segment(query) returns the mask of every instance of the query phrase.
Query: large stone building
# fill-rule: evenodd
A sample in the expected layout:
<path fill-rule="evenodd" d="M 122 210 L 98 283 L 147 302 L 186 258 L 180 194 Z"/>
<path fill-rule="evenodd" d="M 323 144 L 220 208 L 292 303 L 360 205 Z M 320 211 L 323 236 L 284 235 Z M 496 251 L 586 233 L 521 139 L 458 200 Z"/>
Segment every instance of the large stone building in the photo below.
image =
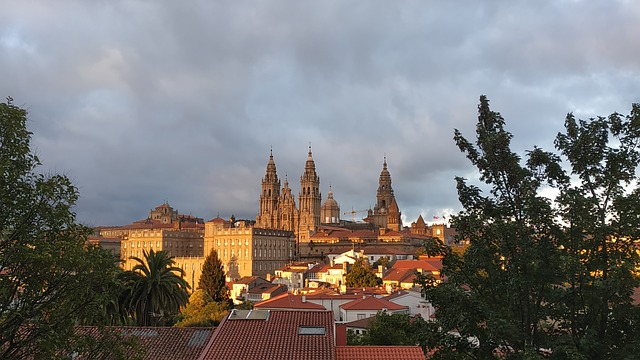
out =
<path fill-rule="evenodd" d="M 174 258 L 176 265 L 185 271 L 187 282 L 196 289 L 204 259 L 212 250 L 216 250 L 229 280 L 239 279 L 245 276 L 258 276 L 267 277 L 286 264 L 302 259 L 325 261 L 325 255 L 333 251 L 353 249 L 359 250 L 364 246 L 383 247 L 393 245 L 408 253 L 414 252 L 428 236 L 447 238 L 444 227 L 436 229 L 426 225 L 421 216 L 409 229 L 403 229 L 400 211 L 393 191 L 391 177 L 385 156 L 379 178 L 375 206 L 368 210 L 363 222 L 340 220 L 341 211 L 330 186 L 324 204 L 320 190 L 320 178 L 317 173 L 310 146 L 301 179 L 297 202 L 286 176 L 283 185 L 278 177 L 273 153 L 270 152 L 265 175 L 262 179 L 258 214 L 255 222 L 245 220 L 237 221 L 232 217 L 229 221 L 217 218 L 205 223 L 202 219 L 186 215 L 181 215 L 166 202 L 150 211 L 148 218 L 124 226 L 99 228 L 101 237 L 121 239 L 120 253 L 125 269 L 131 269 L 135 264 L 130 257 L 142 258 L 144 250 L 166 251 Z"/>
<path fill-rule="evenodd" d="M 315 164 L 310 146 L 303 174 L 300 178 L 300 188 L 297 206 L 287 178 L 281 188 L 272 151 L 270 154 L 265 175 L 262 180 L 259 212 L 256 218 L 256 227 L 292 231 L 297 242 L 298 250 L 308 247 L 313 235 L 319 231 L 321 225 L 346 226 L 340 219 L 340 206 L 333 196 L 333 192 L 330 187 L 326 201 L 322 205 L 322 196 L 320 190 L 320 178 L 316 172 Z M 374 208 L 368 210 L 368 215 L 364 220 L 376 229 L 388 229 L 394 231 L 402 231 L 401 213 L 395 198 L 385 156 L 382 169 L 379 179 L 376 204 Z"/>
<path fill-rule="evenodd" d="M 203 234 L 199 231 L 193 231 L 174 229 L 139 229 L 129 231 L 128 235 L 121 242 L 121 257 L 124 261 L 123 267 L 127 270 L 132 269 L 137 263 L 132 257 L 143 259 L 145 250 L 148 252 L 153 249 L 155 252 L 164 251 L 170 256 L 175 257 L 203 257 Z"/>
<path fill-rule="evenodd" d="M 228 279 L 232 280 L 241 278 L 245 276 L 259 276 L 266 277 L 274 274 L 275 270 L 292 261 L 295 256 L 295 245 L 293 232 L 287 230 L 269 229 L 262 228 L 249 224 L 245 221 L 227 221 L 217 218 L 205 223 L 204 245 L 205 255 L 209 254 L 212 250 L 216 250 L 225 270 Z"/>

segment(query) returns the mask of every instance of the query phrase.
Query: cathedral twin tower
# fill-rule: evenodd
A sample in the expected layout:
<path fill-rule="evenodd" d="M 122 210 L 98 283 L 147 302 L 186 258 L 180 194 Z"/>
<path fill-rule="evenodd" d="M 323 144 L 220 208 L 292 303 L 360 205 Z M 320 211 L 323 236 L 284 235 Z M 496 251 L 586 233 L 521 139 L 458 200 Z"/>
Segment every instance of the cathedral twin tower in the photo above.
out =
<path fill-rule="evenodd" d="M 259 213 L 256 219 L 256 226 L 260 228 L 285 230 L 292 231 L 299 242 L 308 242 L 311 236 L 319 229 L 321 224 L 328 224 L 334 226 L 339 226 L 343 225 L 340 220 L 340 208 L 330 189 L 327 199 L 323 205 L 320 190 L 320 179 L 316 172 L 315 166 L 310 146 L 304 172 L 300 179 L 300 190 L 298 198 L 299 209 L 297 205 L 286 177 L 282 187 L 277 175 L 275 162 L 271 151 L 270 154 L 265 176 L 262 180 L 262 187 Z M 391 177 L 387 169 L 386 157 L 380 175 L 376 206 L 368 211 L 368 216 L 364 220 L 380 228 L 398 231 L 402 230 L 401 214 L 398 208 L 391 185 Z"/>

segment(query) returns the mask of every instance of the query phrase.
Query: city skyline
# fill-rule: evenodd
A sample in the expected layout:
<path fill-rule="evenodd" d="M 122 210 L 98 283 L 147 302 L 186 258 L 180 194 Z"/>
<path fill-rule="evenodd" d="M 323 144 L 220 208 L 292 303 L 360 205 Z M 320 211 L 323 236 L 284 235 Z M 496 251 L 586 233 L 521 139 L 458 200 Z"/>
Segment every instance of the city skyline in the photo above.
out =
<path fill-rule="evenodd" d="M 452 3 L 421 1 L 363 3 L 335 1 L 317 3 L 255 2 L 231 3 L 198 1 L 182 4 L 167 2 L 90 2 L 67 0 L 54 3 L 44 1 L 4 2 L 0 20 L 0 97 L 12 96 L 15 104 L 28 109 L 32 143 L 43 164 L 40 171 L 66 173 L 79 188 L 80 196 L 76 209 L 78 220 L 89 225 L 120 225 L 144 218 L 152 208 L 166 201 L 182 213 L 210 219 L 218 215 L 255 220 L 259 206 L 260 183 L 272 149 L 280 179 L 288 178 L 296 198 L 309 144 L 311 144 L 324 202 L 330 187 L 343 212 L 373 207 L 382 161 L 386 156 L 404 226 L 422 215 L 426 221 L 460 210 L 453 176 L 474 178 L 476 173 L 452 140 L 455 127 L 469 139 L 474 139 L 479 95 L 487 94 L 493 110 L 501 113 L 514 136 L 512 148 L 520 154 L 537 145 L 548 151 L 568 112 L 582 118 L 629 112 L 632 103 L 640 101 L 640 48 L 633 45 L 640 30 L 640 7 L 629 1 L 458 2 Z"/>

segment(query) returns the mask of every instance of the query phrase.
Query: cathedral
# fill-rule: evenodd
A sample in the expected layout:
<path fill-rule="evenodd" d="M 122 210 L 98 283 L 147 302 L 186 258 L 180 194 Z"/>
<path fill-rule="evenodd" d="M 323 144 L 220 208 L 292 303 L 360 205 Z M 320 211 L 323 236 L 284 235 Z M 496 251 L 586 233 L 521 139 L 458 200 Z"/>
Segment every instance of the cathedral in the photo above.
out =
<path fill-rule="evenodd" d="M 315 164 L 310 146 L 303 174 L 300 178 L 300 187 L 297 204 L 286 177 L 283 186 L 278 177 L 272 150 L 270 153 L 265 175 L 262 180 L 259 213 L 256 218 L 255 226 L 259 228 L 284 230 L 293 232 L 298 243 L 304 243 L 309 242 L 312 235 L 318 231 L 321 225 L 344 227 L 348 226 L 348 222 L 340 220 L 340 208 L 330 188 L 326 199 L 323 204 L 320 189 L 320 178 L 316 172 Z M 402 231 L 401 213 L 396 202 L 385 157 L 379 180 L 376 205 L 373 209 L 369 209 L 365 222 L 376 228 Z"/>

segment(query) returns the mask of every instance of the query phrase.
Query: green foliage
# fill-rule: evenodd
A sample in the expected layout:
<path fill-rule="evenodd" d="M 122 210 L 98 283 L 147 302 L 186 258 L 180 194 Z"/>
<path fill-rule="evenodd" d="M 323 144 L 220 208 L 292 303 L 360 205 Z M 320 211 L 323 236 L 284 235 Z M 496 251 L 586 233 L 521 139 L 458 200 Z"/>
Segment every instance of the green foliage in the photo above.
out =
<path fill-rule="evenodd" d="M 552 358 L 581 359 L 621 358 L 633 356 L 640 339 L 637 324 L 638 308 L 631 305 L 631 292 L 639 283 L 635 271 L 639 263 L 633 240 L 638 238 L 640 227 L 640 192 L 637 181 L 638 149 L 640 130 L 640 108 L 635 104 L 629 117 L 614 114 L 609 117 L 577 121 L 569 114 L 565 123 L 566 132 L 557 136 L 556 145 L 559 155 L 536 148 L 529 152 L 525 164 L 510 148 L 511 134 L 504 129 L 505 121 L 499 114 L 490 110 L 488 100 L 483 95 L 480 99 L 475 145 L 467 141 L 457 129 L 453 139 L 480 173 L 480 180 L 491 188 L 488 194 L 461 178 L 456 178 L 459 197 L 464 209 L 452 221 L 460 239 L 470 239 L 470 244 L 464 253 L 443 251 L 443 273 L 448 280 L 438 286 L 427 278 L 422 278 L 423 294 L 437 309 L 437 324 L 427 336 L 431 347 L 439 350 L 435 356 L 445 358 L 453 353 L 483 360 L 497 356 L 532 359 L 550 355 L 541 349 L 550 349 Z M 557 189 L 558 195 L 554 200 L 540 195 L 545 186 Z M 562 168 L 561 156 L 566 159 L 570 169 Z"/>
<path fill-rule="evenodd" d="M 201 327 L 212 326 L 217 326 L 228 313 L 230 309 L 229 303 L 225 301 L 221 302 L 216 302 L 207 294 L 202 289 L 198 289 L 189 297 L 189 302 L 185 307 L 181 308 L 180 321 L 174 326 L 183 327 L 197 326 Z"/>
<path fill-rule="evenodd" d="M 144 260 L 136 257 L 131 257 L 137 263 L 131 271 L 126 272 L 126 281 L 131 290 L 125 301 L 125 305 L 130 312 L 136 324 L 140 326 L 154 326 L 171 324 L 174 316 L 178 314 L 180 307 L 186 305 L 188 301 L 188 293 L 189 285 L 184 279 L 184 271 L 178 267 L 174 266 L 174 260 L 163 251 L 156 252 L 152 249 L 148 252 L 144 250 Z"/>
<path fill-rule="evenodd" d="M 223 269 L 223 265 L 218 256 L 216 250 L 212 250 L 210 254 L 206 258 L 202 268 L 202 272 L 198 284 L 198 289 L 202 289 L 207 295 L 211 297 L 214 302 L 229 302 L 229 290 L 226 285 L 225 278 L 225 274 Z"/>
<path fill-rule="evenodd" d="M 22 358 L 36 353 L 40 358 L 54 358 L 69 349 L 94 346 L 100 342 L 95 337 L 75 334 L 75 326 L 80 323 L 105 324 L 110 322 L 108 309 L 116 285 L 115 276 L 117 270 L 112 255 L 101 249 L 86 245 L 86 237 L 90 230 L 75 223 L 75 215 L 72 209 L 78 197 L 77 189 L 66 176 L 57 174 L 42 174 L 36 171 L 41 164 L 38 158 L 30 150 L 30 132 L 26 129 L 27 111 L 15 106 L 9 98 L 6 103 L 0 103 L 0 340 L 0 359 Z M 118 348 L 111 349 L 115 358 Z"/>
<path fill-rule="evenodd" d="M 427 326 L 427 322 L 419 316 L 417 317 L 406 314 L 390 314 L 385 311 L 379 311 L 376 315 L 370 319 L 364 334 L 348 334 L 348 345 L 400 345 L 405 346 L 424 345 L 422 342 L 424 338 L 423 332 Z"/>
<path fill-rule="evenodd" d="M 239 304 L 234 306 L 235 309 L 244 310 L 252 310 L 254 307 L 254 303 L 250 301 L 246 300 Z"/>
<path fill-rule="evenodd" d="M 355 262 L 350 272 L 346 276 L 345 282 L 347 287 L 374 287 L 378 286 L 382 284 L 382 279 L 378 277 L 372 272 L 372 268 L 366 260 L 367 259 L 359 258 Z"/>
<path fill-rule="evenodd" d="M 391 265 L 391 263 L 388 257 L 384 256 L 386 257 L 381 257 L 372 264 L 372 268 L 375 269 L 377 269 L 380 265 L 384 267 L 385 268 L 389 268 Z"/>
<path fill-rule="evenodd" d="M 630 115 L 625 116 L 615 113 L 606 118 L 600 117 L 586 121 L 576 120 L 572 114 L 567 115 L 565 122 L 566 133 L 557 134 L 556 147 L 571 166 L 573 181 L 559 181 L 557 187 L 560 193 L 557 199 L 558 215 L 566 225 L 560 241 L 565 260 L 563 270 L 566 274 L 566 284 L 559 295 L 555 316 L 559 318 L 558 324 L 559 332 L 570 334 L 569 340 L 563 340 L 588 358 L 623 358 L 629 355 L 629 346 L 640 342 L 637 319 L 638 309 L 631 305 L 630 294 L 639 284 L 636 270 L 640 262 L 635 241 L 640 239 L 640 188 L 638 182 L 638 173 L 640 130 L 640 105 L 634 103 Z"/>

